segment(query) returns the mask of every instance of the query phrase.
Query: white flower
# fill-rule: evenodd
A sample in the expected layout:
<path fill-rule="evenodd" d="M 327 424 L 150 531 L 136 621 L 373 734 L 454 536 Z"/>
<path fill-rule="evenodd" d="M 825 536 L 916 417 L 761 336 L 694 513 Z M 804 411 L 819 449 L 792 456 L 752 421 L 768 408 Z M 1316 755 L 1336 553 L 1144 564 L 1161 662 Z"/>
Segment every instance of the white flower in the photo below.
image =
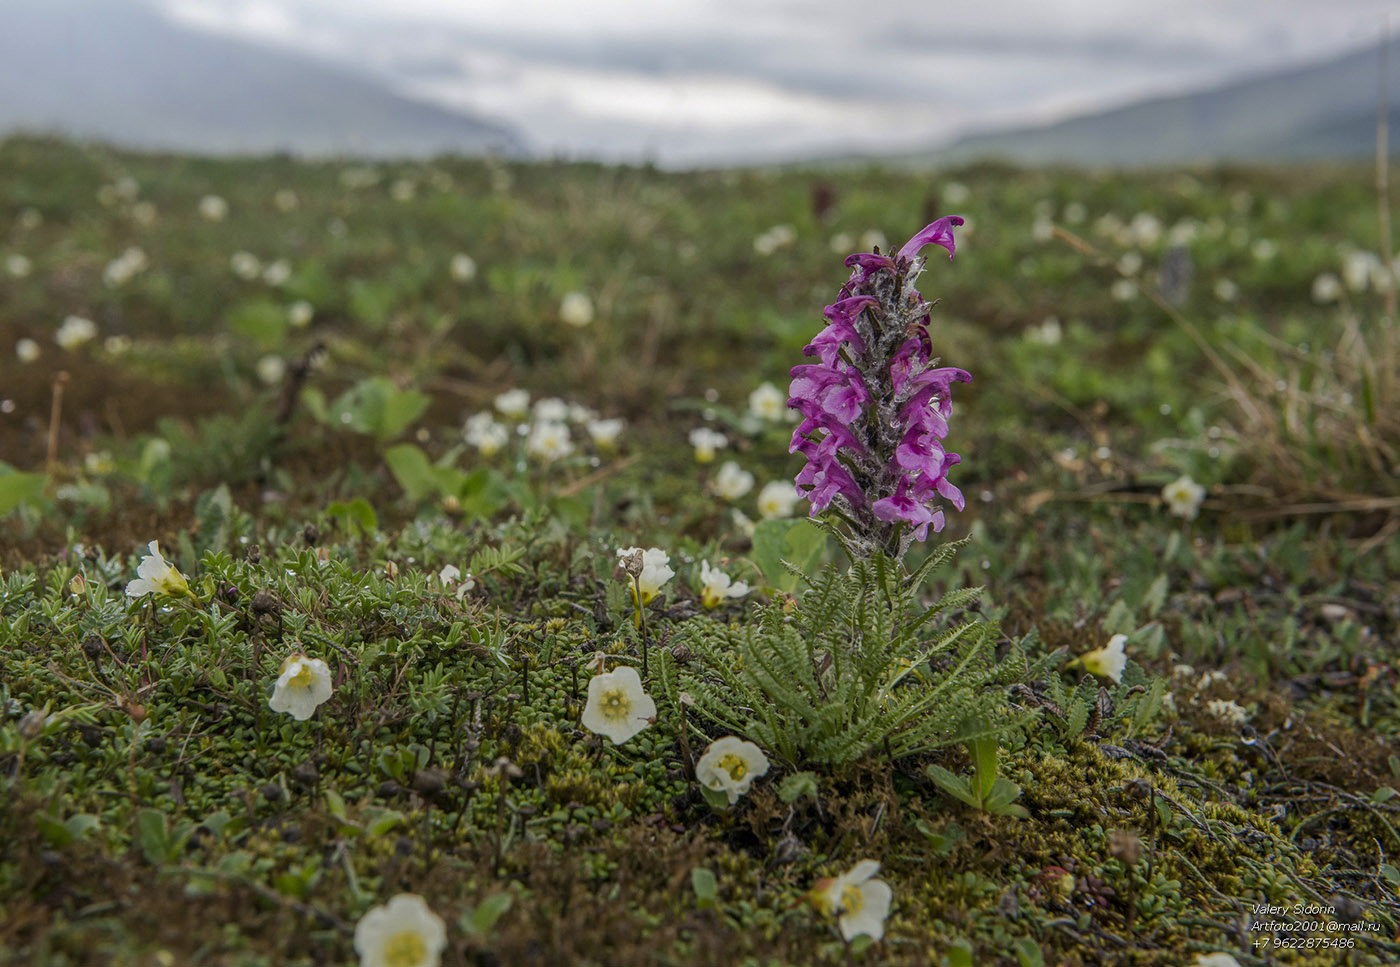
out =
<path fill-rule="evenodd" d="M 288 309 L 288 323 L 295 328 L 303 328 L 310 324 L 314 316 L 314 306 L 306 300 L 299 300 L 291 305 Z"/>
<path fill-rule="evenodd" d="M 892 890 L 884 881 L 873 878 L 879 867 L 878 861 L 864 860 L 838 878 L 819 881 L 813 892 L 813 899 L 819 910 L 826 916 L 836 916 L 842 936 L 847 942 L 864 933 L 876 942 L 883 937 L 884 921 L 888 914 L 892 898 Z"/>
<path fill-rule="evenodd" d="M 38 360 L 41 355 L 41 348 L 38 342 L 30 338 L 22 338 L 15 343 L 15 353 L 18 360 L 24 364 L 29 364 Z"/>
<path fill-rule="evenodd" d="M 696 765 L 696 779 L 706 788 L 726 794 L 730 805 L 736 803 L 739 797 L 748 792 L 754 780 L 766 774 L 769 769 L 770 762 L 756 744 L 728 735 L 711 743 Z"/>
<path fill-rule="evenodd" d="M 608 449 L 616 448 L 618 439 L 625 425 L 625 421 L 619 417 L 609 419 L 591 420 L 586 423 L 586 429 L 595 445 L 601 448 Z"/>
<path fill-rule="evenodd" d="M 200 201 L 198 206 L 199 214 L 208 221 L 215 222 L 222 221 L 228 213 L 228 204 L 221 196 L 209 194 L 203 197 Z"/>
<path fill-rule="evenodd" d="M 259 359 L 256 365 L 257 375 L 263 383 L 270 386 L 279 383 L 285 375 L 286 369 L 286 362 L 282 357 L 272 354 L 268 354 Z"/>
<path fill-rule="evenodd" d="M 104 348 L 106 352 L 114 356 L 123 355 L 131 349 L 132 341 L 128 336 L 120 334 L 107 337 L 104 341 Z"/>
<path fill-rule="evenodd" d="M 567 324 L 576 327 L 584 327 L 594 320 L 594 306 L 588 295 L 582 292 L 573 291 L 566 294 L 561 301 L 559 312 L 561 320 Z"/>
<path fill-rule="evenodd" d="M 526 441 L 526 452 L 550 462 L 568 456 L 574 449 L 568 427 L 562 423 L 550 421 L 542 421 L 534 424 Z"/>
<path fill-rule="evenodd" d="M 282 286 L 291 278 L 292 270 L 287 260 L 279 259 L 265 266 L 262 273 L 263 282 L 271 286 Z"/>
<path fill-rule="evenodd" d="M 443 567 L 437 576 L 440 582 L 445 586 L 449 586 L 455 582 L 457 585 L 454 593 L 459 601 L 469 592 L 475 588 L 475 580 L 469 571 L 462 581 L 462 573 L 456 565 L 448 564 Z"/>
<path fill-rule="evenodd" d="M 1217 298 L 1225 302 L 1233 302 L 1238 298 L 1240 290 L 1238 284 L 1227 278 L 1221 278 L 1215 283 L 1214 292 Z"/>
<path fill-rule="evenodd" d="M 27 231 L 31 231 L 43 224 L 43 215 L 41 211 L 32 207 L 28 207 L 23 209 L 18 217 L 17 221 L 20 228 Z"/>
<path fill-rule="evenodd" d="M 636 582 L 640 586 L 641 604 L 646 605 L 656 598 L 662 588 L 676 572 L 669 566 L 669 555 L 661 548 L 649 548 L 642 553 L 642 570 Z M 617 548 L 618 559 L 625 559 L 641 549 L 637 547 Z"/>
<path fill-rule="evenodd" d="M 656 703 L 643 689 L 638 672 L 632 666 L 623 666 L 610 673 L 595 675 L 589 681 L 588 698 L 581 720 L 582 725 L 591 731 L 605 736 L 618 746 L 647 727 L 656 715 Z"/>
<path fill-rule="evenodd" d="M 1251 249 L 1252 254 L 1256 260 L 1262 261 L 1266 261 L 1275 257 L 1280 249 L 1277 243 L 1269 239 L 1262 238 L 1255 241 Z"/>
<path fill-rule="evenodd" d="M 784 224 L 775 226 L 753 239 L 753 247 L 755 252 L 760 255 L 767 256 L 779 249 L 793 243 L 796 239 L 796 231 L 792 226 Z"/>
<path fill-rule="evenodd" d="M 410 201 L 415 197 L 417 189 L 416 183 L 409 179 L 398 179 L 391 185 L 390 194 L 394 201 L 405 202 Z"/>
<path fill-rule="evenodd" d="M 515 388 L 504 392 L 496 396 L 494 400 L 495 408 L 504 415 L 513 418 L 523 418 L 528 411 L 530 399 L 529 392 L 523 389 Z"/>
<path fill-rule="evenodd" d="M 429 908 L 423 898 L 415 894 L 398 894 L 385 905 L 372 907 L 356 924 L 353 947 L 360 956 L 360 967 L 438 967 L 442 950 L 447 946 L 445 924 Z"/>
<path fill-rule="evenodd" d="M 280 189 L 275 193 L 273 201 L 276 208 L 283 213 L 291 212 L 299 207 L 299 199 L 296 193 L 290 189 Z"/>
<path fill-rule="evenodd" d="M 453 279 L 459 282 L 469 282 L 477 276 L 477 264 L 471 256 L 464 253 L 457 253 L 451 258 L 449 270 Z"/>
<path fill-rule="evenodd" d="M 152 202 L 146 201 L 140 201 L 133 205 L 131 209 L 131 216 L 136 223 L 143 226 L 148 226 L 154 223 L 157 215 L 157 211 L 155 206 Z"/>
<path fill-rule="evenodd" d="M 28 276 L 32 269 L 32 263 L 26 256 L 19 254 L 12 254 L 6 257 L 5 264 L 6 270 L 12 277 L 21 278 Z"/>
<path fill-rule="evenodd" d="M 1062 214 L 1063 220 L 1068 224 L 1080 224 L 1087 218 L 1087 209 L 1085 205 L 1079 202 L 1069 202 L 1064 208 Z"/>
<path fill-rule="evenodd" d="M 1343 259 L 1343 268 L 1342 275 L 1348 289 L 1355 292 L 1365 291 L 1383 270 L 1381 260 L 1374 253 L 1356 250 L 1346 253 Z"/>
<path fill-rule="evenodd" d="M 138 579 L 129 582 L 124 593 L 130 597 L 140 597 L 150 594 L 161 594 L 171 596 L 192 596 L 185 578 L 180 571 L 164 559 L 159 550 L 157 541 L 152 540 L 148 545 L 149 554 L 142 557 L 138 567 Z"/>
<path fill-rule="evenodd" d="M 1061 323 L 1056 316 L 1047 316 L 1040 324 L 1028 327 L 1025 331 L 1025 336 L 1028 341 L 1039 344 L 1050 346 L 1057 345 L 1061 342 L 1063 334 Z"/>
<path fill-rule="evenodd" d="M 1118 301 L 1127 301 L 1135 297 L 1137 293 L 1137 287 L 1130 279 L 1120 278 L 1111 285 L 1110 290 L 1112 297 Z"/>
<path fill-rule="evenodd" d="M 829 244 L 831 251 L 836 254 L 844 256 L 851 252 L 855 243 L 852 237 L 849 233 L 841 232 L 831 237 Z"/>
<path fill-rule="evenodd" d="M 567 417 L 570 422 L 577 424 L 585 424 L 598 418 L 598 414 L 585 405 L 576 402 L 567 404 Z"/>
<path fill-rule="evenodd" d="M 724 500 L 736 500 L 747 494 L 752 488 L 754 484 L 754 474 L 742 469 L 735 461 L 726 461 L 721 467 L 712 484 L 714 492 Z"/>
<path fill-rule="evenodd" d="M 1196 519 L 1201 504 L 1206 493 L 1206 488 L 1196 482 L 1188 475 L 1184 475 L 1164 486 L 1162 492 L 1162 497 L 1172 514 L 1188 520 Z"/>
<path fill-rule="evenodd" d="M 1127 637 L 1123 634 L 1114 634 L 1106 646 L 1081 656 L 1079 661 L 1086 670 L 1093 674 L 1110 679 L 1116 683 L 1120 683 L 1127 659 L 1124 650 Z"/>
<path fill-rule="evenodd" d="M 77 316 L 71 315 L 66 317 L 54 336 L 56 343 L 65 350 L 72 350 L 93 339 L 97 334 L 97 327 L 91 320 Z"/>
<path fill-rule="evenodd" d="M 718 607 L 726 598 L 738 598 L 747 594 L 750 589 L 746 583 L 733 581 L 728 574 L 711 567 L 707 561 L 702 561 L 701 571 L 702 591 L 702 604 L 708 608 Z"/>
<path fill-rule="evenodd" d="M 561 423 L 568 420 L 570 413 L 569 404 L 558 398 L 543 398 L 535 402 L 533 409 L 533 416 L 536 421 Z"/>
<path fill-rule="evenodd" d="M 1055 225 L 1053 219 L 1047 215 L 1037 216 L 1033 223 L 1031 233 L 1034 240 L 1042 242 L 1050 240 L 1053 237 Z"/>
<path fill-rule="evenodd" d="M 1126 253 L 1118 260 L 1117 267 L 1119 272 L 1124 275 L 1133 276 L 1137 275 L 1141 271 L 1143 264 L 1143 258 L 1137 251 L 1131 251 Z"/>
<path fill-rule="evenodd" d="M 104 270 L 104 282 L 110 286 L 121 286 L 148 267 L 149 261 L 143 250 L 138 247 L 133 246 L 128 248 L 119 256 L 108 264 Z"/>
<path fill-rule="evenodd" d="M 262 273 L 262 265 L 260 260 L 250 252 L 239 250 L 230 257 L 230 267 L 234 274 L 245 280 L 254 280 Z"/>
<path fill-rule="evenodd" d="M 750 412 L 761 419 L 773 422 L 780 422 L 785 418 L 787 407 L 787 399 L 783 391 L 770 382 L 764 382 L 749 394 L 748 401 Z"/>
<path fill-rule="evenodd" d="M 1176 222 L 1168 232 L 1168 243 L 1175 246 L 1189 246 L 1200 235 L 1201 225 L 1199 221 L 1193 218 L 1187 217 Z"/>
<path fill-rule="evenodd" d="M 1341 281 L 1333 272 L 1325 272 L 1320 274 L 1314 279 L 1311 292 L 1312 298 L 1315 302 L 1324 304 L 1336 301 L 1342 293 Z"/>
<path fill-rule="evenodd" d="M 499 451 L 509 441 L 509 432 L 506 426 L 496 421 L 490 412 L 482 412 L 472 416 L 467 420 L 464 431 L 464 438 L 466 442 L 476 447 L 483 456 L 490 457 Z"/>
<path fill-rule="evenodd" d="M 1207 709 L 1210 713 L 1228 724 L 1235 725 L 1244 724 L 1250 717 L 1250 713 L 1236 702 L 1228 699 L 1215 699 L 1207 702 Z"/>
<path fill-rule="evenodd" d="M 801 496 L 791 481 L 780 480 L 767 483 L 761 489 L 757 497 L 757 507 L 761 516 L 766 519 L 784 518 L 791 516 Z"/>
<path fill-rule="evenodd" d="M 707 427 L 699 427 L 692 430 L 689 435 L 689 441 L 694 448 L 696 460 L 701 463 L 707 463 L 713 461 L 717 450 L 726 446 L 729 440 L 724 435 Z"/>
<path fill-rule="evenodd" d="M 330 698 L 332 691 L 330 669 L 323 660 L 310 658 L 300 653 L 294 653 L 284 661 L 268 706 L 275 712 L 291 714 L 298 721 L 308 720 L 318 707 Z"/>

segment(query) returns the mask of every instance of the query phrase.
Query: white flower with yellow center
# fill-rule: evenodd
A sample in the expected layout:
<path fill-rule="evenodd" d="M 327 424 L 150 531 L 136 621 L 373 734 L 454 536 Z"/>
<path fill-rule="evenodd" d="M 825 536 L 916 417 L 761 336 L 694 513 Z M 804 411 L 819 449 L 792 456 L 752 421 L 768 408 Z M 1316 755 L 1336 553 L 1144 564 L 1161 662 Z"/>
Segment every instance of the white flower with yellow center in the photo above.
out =
<path fill-rule="evenodd" d="M 729 736 L 717 740 L 711 744 L 696 765 L 696 778 L 705 788 L 726 794 L 730 805 L 736 803 L 739 797 L 748 792 L 754 780 L 766 774 L 771 763 L 757 745 L 733 736 Z"/>
<path fill-rule="evenodd" d="M 28 276 L 32 269 L 32 261 L 22 254 L 12 254 L 6 257 L 5 264 L 6 270 L 12 277 L 21 278 Z"/>
<path fill-rule="evenodd" d="M 654 700 L 644 691 L 637 670 L 629 666 L 622 666 L 612 672 L 593 676 L 589 681 L 588 698 L 581 720 L 583 726 L 593 732 L 606 736 L 615 744 L 620 745 L 647 727 L 657 712 Z"/>
<path fill-rule="evenodd" d="M 669 565 L 669 555 L 661 548 L 649 548 L 642 552 L 642 570 L 636 581 L 640 588 L 642 606 L 648 604 L 657 597 L 662 587 L 673 577 L 675 572 Z M 635 547 L 617 549 L 617 554 L 620 560 L 624 561 L 642 549 Z"/>
<path fill-rule="evenodd" d="M 585 425 L 586 429 L 595 445 L 601 449 L 612 450 L 616 449 L 619 437 L 625 425 L 625 421 L 619 418 L 589 420 Z"/>
<path fill-rule="evenodd" d="M 750 591 L 749 586 L 743 582 L 734 582 L 728 574 L 711 567 L 707 561 L 702 561 L 701 570 L 702 592 L 702 604 L 708 608 L 715 608 L 727 599 L 742 597 Z"/>
<path fill-rule="evenodd" d="M 542 421 L 534 424 L 526 441 L 526 451 L 532 455 L 549 462 L 568 456 L 574 449 L 568 428 L 565 424 L 551 421 Z"/>
<path fill-rule="evenodd" d="M 304 328 L 310 324 L 314 316 L 315 311 L 314 307 L 309 301 L 299 300 L 291 305 L 288 309 L 288 323 L 295 328 Z"/>
<path fill-rule="evenodd" d="M 157 541 L 152 540 L 148 546 L 150 554 L 143 556 L 138 566 L 138 578 L 128 583 L 124 593 L 130 597 L 140 597 L 150 594 L 157 594 L 175 597 L 188 597 L 192 596 L 186 580 L 180 571 L 164 559 L 159 550 Z"/>
<path fill-rule="evenodd" d="M 274 354 L 268 354 L 259 359 L 256 365 L 256 371 L 260 380 L 265 384 L 270 386 L 279 383 L 283 378 L 286 372 L 286 361 L 281 357 Z"/>
<path fill-rule="evenodd" d="M 786 417 L 787 399 L 783 391 L 770 382 L 764 382 L 750 393 L 748 399 L 749 410 L 755 417 L 772 422 L 780 422 Z"/>
<path fill-rule="evenodd" d="M 518 388 L 503 392 L 494 398 L 494 406 L 502 415 L 516 419 L 523 418 L 529 410 L 530 398 L 528 391 Z"/>
<path fill-rule="evenodd" d="M 880 868 L 878 862 L 864 859 L 843 876 L 819 881 L 812 894 L 813 902 L 826 917 L 836 916 L 842 937 L 847 941 L 863 934 L 875 941 L 882 939 L 884 924 L 892 899 L 892 890 L 884 881 L 873 878 Z"/>
<path fill-rule="evenodd" d="M 726 446 L 728 442 L 727 437 L 723 434 L 706 427 L 699 427 L 692 430 L 689 435 L 689 441 L 695 452 L 695 459 L 701 463 L 708 463 L 713 461 L 717 450 Z"/>
<path fill-rule="evenodd" d="M 256 255 L 249 252 L 240 250 L 230 257 L 230 267 L 234 274 L 245 280 L 254 280 L 262 273 L 262 264 Z"/>
<path fill-rule="evenodd" d="M 712 488 L 715 494 L 724 500 L 736 500 L 747 494 L 752 488 L 754 484 L 754 477 L 752 473 L 744 470 L 734 461 L 727 461 L 721 467 L 712 484 Z"/>
<path fill-rule="evenodd" d="M 465 441 L 476 447 L 483 456 L 490 457 L 499 451 L 509 441 L 509 431 L 504 425 L 496 421 L 490 412 L 483 412 L 474 415 L 467 420 L 464 432 Z"/>
<path fill-rule="evenodd" d="M 574 291 L 566 294 L 561 301 L 559 313 L 562 321 L 571 326 L 582 327 L 592 322 L 594 318 L 594 306 L 588 295 L 582 292 Z"/>
<path fill-rule="evenodd" d="M 455 281 L 462 282 L 469 282 L 477 276 L 477 263 L 471 256 L 464 253 L 458 253 L 452 257 L 450 264 L 450 274 Z"/>
<path fill-rule="evenodd" d="M 757 507 L 761 516 L 766 519 L 786 518 L 791 516 L 801 496 L 791 481 L 772 481 L 762 487 L 757 497 Z"/>
<path fill-rule="evenodd" d="M 90 341 L 96 337 L 98 331 L 96 324 L 92 320 L 74 315 L 68 315 L 54 335 L 55 342 L 65 350 L 72 350 Z"/>
<path fill-rule="evenodd" d="M 42 351 L 38 342 L 30 338 L 22 338 L 15 343 L 15 354 L 20 363 L 27 365 L 36 361 L 40 358 Z"/>
<path fill-rule="evenodd" d="M 1127 638 L 1125 634 L 1115 634 L 1110 639 L 1106 646 L 1081 656 L 1079 661 L 1086 670 L 1098 676 L 1108 678 L 1117 683 L 1121 682 L 1121 677 L 1127 661 L 1124 648 Z"/>
<path fill-rule="evenodd" d="M 543 398 L 535 402 L 532 409 L 534 420 L 538 422 L 546 422 L 565 423 L 570 417 L 570 405 L 565 401 L 558 398 Z"/>
<path fill-rule="evenodd" d="M 200 201 L 198 206 L 199 214 L 205 219 L 212 222 L 222 221 L 228 213 L 228 204 L 222 197 L 210 194 L 203 197 Z"/>
<path fill-rule="evenodd" d="M 294 653 L 284 661 L 268 705 L 273 711 L 290 714 L 298 721 L 308 720 L 319 705 L 328 700 L 332 693 L 330 669 L 323 660 L 310 658 L 300 653 Z"/>
<path fill-rule="evenodd" d="M 1164 486 L 1162 490 L 1162 498 L 1172 514 L 1188 520 L 1196 519 L 1207 488 L 1193 481 L 1190 476 L 1184 475 Z"/>
<path fill-rule="evenodd" d="M 445 925 L 429 908 L 423 898 L 415 894 L 398 894 L 385 905 L 373 907 L 360 919 L 355 928 L 354 947 L 360 957 L 360 967 L 439 967 L 441 953 L 447 943 Z"/>
<path fill-rule="evenodd" d="M 1317 276 L 1312 283 L 1311 294 L 1314 301 L 1321 304 L 1333 302 L 1339 299 L 1342 294 L 1342 284 L 1337 275 L 1331 272 L 1324 272 Z"/>

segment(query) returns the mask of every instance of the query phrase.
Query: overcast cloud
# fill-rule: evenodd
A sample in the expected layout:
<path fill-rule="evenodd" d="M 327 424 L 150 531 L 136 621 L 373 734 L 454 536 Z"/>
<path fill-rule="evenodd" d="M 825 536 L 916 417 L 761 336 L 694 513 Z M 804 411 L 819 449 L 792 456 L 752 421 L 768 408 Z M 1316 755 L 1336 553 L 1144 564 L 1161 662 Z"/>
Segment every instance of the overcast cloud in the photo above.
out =
<path fill-rule="evenodd" d="M 686 164 L 923 147 L 1005 124 L 1044 121 L 1327 57 L 1378 39 L 1387 13 L 1400 9 L 1395 0 L 982 0 L 977 3 L 909 2 L 853 3 L 847 0 L 289 0 L 156 0 L 182 23 L 296 49 L 380 74 L 402 92 L 509 124 L 537 151 L 566 156 Z"/>

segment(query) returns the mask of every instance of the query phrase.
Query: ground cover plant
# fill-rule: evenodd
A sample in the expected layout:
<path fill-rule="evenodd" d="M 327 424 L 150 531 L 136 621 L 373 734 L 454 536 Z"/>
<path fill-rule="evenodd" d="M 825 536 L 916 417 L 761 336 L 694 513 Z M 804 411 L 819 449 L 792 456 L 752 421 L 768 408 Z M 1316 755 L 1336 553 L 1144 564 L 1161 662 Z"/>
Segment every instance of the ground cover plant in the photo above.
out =
<path fill-rule="evenodd" d="M 456 159 L 371 165 L 139 155 L 55 141 L 11 138 L 0 152 L 0 963 L 1386 964 L 1400 962 L 1400 715 L 1396 676 L 1400 586 L 1396 335 L 1371 174 L 1356 168 L 1098 173 L 1001 169 L 702 172 Z"/>

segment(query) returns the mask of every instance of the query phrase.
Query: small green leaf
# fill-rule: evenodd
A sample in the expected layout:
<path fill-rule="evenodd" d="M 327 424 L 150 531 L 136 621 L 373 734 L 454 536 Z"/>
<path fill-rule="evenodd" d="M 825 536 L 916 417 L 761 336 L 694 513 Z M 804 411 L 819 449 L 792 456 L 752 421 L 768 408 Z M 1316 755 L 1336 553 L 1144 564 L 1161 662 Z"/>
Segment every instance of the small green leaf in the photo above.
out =
<path fill-rule="evenodd" d="M 808 519 L 776 519 L 760 521 L 755 527 L 751 557 L 774 588 L 790 592 L 796 590 L 800 579 L 782 566 L 784 561 L 809 575 L 815 572 L 826 546 L 827 533 Z"/>
<path fill-rule="evenodd" d="M 472 923 L 477 935 L 484 935 L 488 933 L 502 916 L 508 911 L 512 904 L 513 898 L 511 894 L 503 892 L 494 894 L 482 901 L 473 914 Z"/>
<path fill-rule="evenodd" d="M 47 479 L 44 474 L 13 471 L 6 464 L 0 463 L 0 517 L 7 515 L 22 503 L 37 500 L 42 494 Z"/>
<path fill-rule="evenodd" d="M 39 832 L 50 845 L 57 849 L 65 848 L 73 842 L 75 838 L 64 824 L 51 816 L 40 814 L 35 819 Z"/>
<path fill-rule="evenodd" d="M 1392 787 L 1384 786 L 1377 789 L 1371 797 L 1374 803 L 1381 804 L 1400 794 Z"/>
<path fill-rule="evenodd" d="M 390 448 L 384 452 L 384 459 L 396 480 L 412 500 L 421 501 L 439 491 L 440 477 L 422 449 L 412 444 L 402 444 Z"/>
<path fill-rule="evenodd" d="M 783 779 L 779 785 L 777 791 L 779 797 L 782 802 L 789 804 L 793 803 L 804 796 L 809 796 L 815 800 L 818 799 L 818 783 L 816 774 L 809 771 L 804 771 L 791 774 Z"/>
<path fill-rule="evenodd" d="M 1024 937 L 1015 941 L 1015 947 L 1021 967 L 1044 967 L 1044 960 L 1042 952 L 1035 940 L 1029 937 Z"/>
<path fill-rule="evenodd" d="M 945 963 L 950 967 L 973 967 L 973 949 L 971 943 L 963 938 L 952 943 L 944 957 Z"/>
<path fill-rule="evenodd" d="M 146 808 L 139 811 L 136 818 L 138 842 L 146 860 L 153 865 L 160 865 L 168 860 L 170 849 L 170 839 L 165 815 L 158 810 Z"/>
<path fill-rule="evenodd" d="M 396 811 L 387 809 L 377 811 L 368 822 L 366 826 L 366 833 L 371 836 L 383 835 L 400 823 L 403 818 L 402 814 Z"/>
<path fill-rule="evenodd" d="M 692 886 L 701 908 L 707 908 L 715 905 L 717 896 L 717 879 L 713 872 L 705 868 L 699 867 L 692 870 L 691 876 Z"/>

